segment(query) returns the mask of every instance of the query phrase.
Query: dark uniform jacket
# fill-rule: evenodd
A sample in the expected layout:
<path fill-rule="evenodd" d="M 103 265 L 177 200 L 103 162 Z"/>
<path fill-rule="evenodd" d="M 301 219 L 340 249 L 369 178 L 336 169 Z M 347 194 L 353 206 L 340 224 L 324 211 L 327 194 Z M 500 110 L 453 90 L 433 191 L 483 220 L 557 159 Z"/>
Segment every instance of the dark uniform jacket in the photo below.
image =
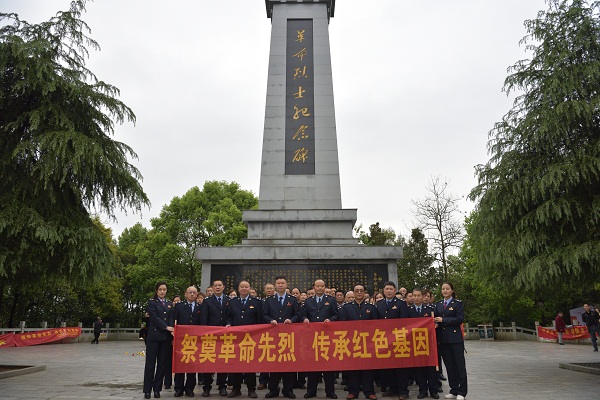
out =
<path fill-rule="evenodd" d="M 385 298 L 377 302 L 376 305 L 380 319 L 404 318 L 408 318 L 408 307 L 406 302 L 395 297 L 388 304 L 386 298 Z"/>
<path fill-rule="evenodd" d="M 216 296 L 212 295 L 204 299 L 202 304 L 201 325 L 216 326 L 225 326 L 226 322 L 227 308 L 227 304 L 232 300 L 224 294 L 222 295 L 223 299 L 221 305 Z"/>
<path fill-rule="evenodd" d="M 593 311 L 591 308 L 589 312 L 585 312 L 585 310 L 582 314 L 582 321 L 586 324 L 587 328 L 595 326 L 598 327 L 600 324 L 598 311 L 594 309 Z"/>
<path fill-rule="evenodd" d="M 438 323 L 436 331 L 438 343 L 459 343 L 465 341 L 462 334 L 461 325 L 464 320 L 464 309 L 461 301 L 452 298 L 445 310 L 444 307 L 444 299 L 435 304 L 435 317 L 442 317 L 442 322 Z"/>
<path fill-rule="evenodd" d="M 376 306 L 371 304 L 364 301 L 359 305 L 355 300 L 351 302 L 346 304 L 339 310 L 339 321 L 366 320 L 379 319 L 378 312 Z"/>
<path fill-rule="evenodd" d="M 94 334 L 100 334 L 101 332 L 102 326 L 102 322 L 97 320 L 94 323 L 94 331 L 93 329 Z"/>
<path fill-rule="evenodd" d="M 191 308 L 188 304 L 187 300 L 185 300 L 177 304 L 176 304 L 171 313 L 170 317 L 170 321 L 169 325 L 174 327 L 175 323 L 182 325 L 199 325 L 201 322 L 202 312 L 200 304 L 195 303 L 193 313 Z"/>
<path fill-rule="evenodd" d="M 408 308 L 408 312 L 409 318 L 430 317 L 434 317 L 434 308 L 428 305 L 424 304 L 422 304 L 419 311 L 417 311 L 417 306 L 413 305 Z"/>
<path fill-rule="evenodd" d="M 307 319 L 311 322 L 322 322 L 327 319 L 331 321 L 338 321 L 338 309 L 336 301 L 334 297 L 324 294 L 319 304 L 317 304 L 317 296 L 309 298 L 305 301 L 305 305 L 302 309 L 302 320 Z"/>
<path fill-rule="evenodd" d="M 167 328 L 172 310 L 172 303 L 166 299 L 163 306 L 162 302 L 157 298 L 153 298 L 148 301 L 147 311 L 149 315 L 147 341 L 170 341 L 172 337 L 171 333 L 167 329 Z"/>
<path fill-rule="evenodd" d="M 279 301 L 279 295 L 276 293 L 275 295 L 269 297 L 264 300 L 263 321 L 269 323 L 275 320 L 279 323 L 284 323 L 285 319 L 290 319 L 294 323 L 300 321 L 301 316 L 300 307 L 297 298 L 286 293 L 284 296 L 283 307 Z"/>
<path fill-rule="evenodd" d="M 243 307 L 241 298 L 237 297 L 230 300 L 226 306 L 227 312 L 226 321 L 226 325 L 236 326 L 245 325 L 259 324 L 263 323 L 263 301 L 249 295 L 245 305 Z"/>

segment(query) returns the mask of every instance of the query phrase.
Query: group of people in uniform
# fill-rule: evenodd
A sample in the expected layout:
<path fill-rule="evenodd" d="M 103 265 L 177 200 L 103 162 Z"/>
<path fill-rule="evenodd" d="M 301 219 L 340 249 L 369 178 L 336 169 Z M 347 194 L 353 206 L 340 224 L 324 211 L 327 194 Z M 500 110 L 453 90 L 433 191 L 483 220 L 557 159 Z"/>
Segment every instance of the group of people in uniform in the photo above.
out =
<path fill-rule="evenodd" d="M 438 352 L 446 367 L 450 391 L 444 398 L 463 400 L 467 394 L 467 377 L 464 353 L 464 340 L 461 328 L 464 318 L 464 311 L 461 301 L 455 298 L 453 284 L 445 281 L 441 287 L 442 301 L 425 304 L 423 295 L 426 290 L 417 288 L 410 292 L 398 291 L 395 283 L 390 281 L 384 283 L 382 295 L 375 301 L 367 301 L 367 294 L 364 284 L 355 284 L 350 297 L 334 290 L 332 294 L 323 280 L 316 280 L 304 299 L 296 289 L 289 290 L 286 277 L 278 275 L 264 299 L 251 294 L 253 290 L 248 281 L 240 281 L 235 295 L 226 295 L 223 281 L 215 279 L 210 288 L 212 293 L 198 303 L 198 290 L 193 285 L 185 290 L 185 299 L 175 305 L 166 299 L 167 287 L 166 282 L 159 282 L 155 289 L 155 295 L 148 303 L 147 312 L 149 316 L 143 389 L 145 398 L 160 397 L 165 377 L 171 374 L 172 333 L 176 324 L 216 326 L 227 327 L 260 324 L 323 323 L 380 319 L 409 318 L 431 318 L 435 321 Z M 439 398 L 441 391 L 441 361 L 437 371 L 436 367 L 400 368 L 381 370 L 353 370 L 342 372 L 342 382 L 347 393 L 346 399 L 351 400 L 359 397 L 361 391 L 368 400 L 376 400 L 375 381 L 380 383 L 384 397 L 398 396 L 399 400 L 409 399 L 409 382 L 415 381 L 419 388 L 418 398 Z M 268 389 L 265 398 L 273 398 L 282 395 L 291 399 L 296 398 L 293 388 L 306 388 L 305 399 L 316 397 L 319 381 L 324 383 L 326 398 L 337 399 L 335 384 L 338 373 L 329 371 L 296 372 L 279 372 L 261 373 L 258 389 Z M 257 373 L 216 373 L 216 382 L 219 395 L 229 398 L 242 396 L 242 383 L 246 384 L 248 397 L 257 398 Z M 176 373 L 174 380 L 175 397 L 193 397 L 196 383 L 202 384 L 202 397 L 210 397 L 215 374 Z M 298 383 L 304 379 L 307 386 Z M 410 296 L 410 303 L 404 298 Z"/>

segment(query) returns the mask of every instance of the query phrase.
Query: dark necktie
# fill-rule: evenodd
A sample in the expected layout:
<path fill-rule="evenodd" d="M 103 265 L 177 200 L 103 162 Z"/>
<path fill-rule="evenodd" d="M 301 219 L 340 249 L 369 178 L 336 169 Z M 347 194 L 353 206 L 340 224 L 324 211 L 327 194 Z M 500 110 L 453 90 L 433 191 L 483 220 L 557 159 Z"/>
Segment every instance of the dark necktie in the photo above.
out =
<path fill-rule="evenodd" d="M 388 308 L 391 302 L 390 300 L 387 300 L 387 304 Z"/>
<path fill-rule="evenodd" d="M 448 303 L 446 300 L 444 303 L 444 310 L 447 308 L 448 304 Z"/>
<path fill-rule="evenodd" d="M 242 299 L 242 305 L 245 306 L 246 302 L 246 298 Z"/>
<path fill-rule="evenodd" d="M 321 298 L 319 297 L 317 297 L 317 304 L 320 304 L 321 300 Z"/>
<path fill-rule="evenodd" d="M 194 306 L 193 303 L 188 303 L 189 307 L 189 309 L 190 307 L 192 314 L 194 310 Z"/>
<path fill-rule="evenodd" d="M 284 297 L 279 297 L 279 301 L 281 306 L 283 306 L 284 302 Z"/>
<path fill-rule="evenodd" d="M 218 297 L 218 301 L 220 306 L 222 305 L 222 301 L 221 303 L 222 300 L 221 297 Z"/>
<path fill-rule="evenodd" d="M 417 313 L 420 313 L 421 311 L 421 307 L 417 307 Z"/>

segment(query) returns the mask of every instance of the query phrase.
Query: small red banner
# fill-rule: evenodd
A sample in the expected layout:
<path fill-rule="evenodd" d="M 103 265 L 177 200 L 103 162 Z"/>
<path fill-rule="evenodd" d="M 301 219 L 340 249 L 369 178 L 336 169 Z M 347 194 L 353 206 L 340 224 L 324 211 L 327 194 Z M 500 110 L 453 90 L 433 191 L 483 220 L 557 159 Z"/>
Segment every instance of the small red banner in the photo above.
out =
<path fill-rule="evenodd" d="M 571 328 L 567 328 L 565 333 L 563 333 L 563 339 L 568 340 L 585 339 L 590 338 L 590 336 L 586 326 L 575 326 Z M 556 330 L 553 328 L 547 328 L 538 326 L 538 337 L 542 339 L 551 340 L 557 340 L 558 336 Z"/>
<path fill-rule="evenodd" d="M 15 345 L 18 347 L 29 346 L 43 344 L 61 340 L 67 338 L 75 338 L 81 335 L 81 328 L 77 327 L 66 327 L 64 328 L 57 328 L 38 331 L 14 334 L 14 339 Z"/>
<path fill-rule="evenodd" d="M 434 321 L 429 318 L 396 319 L 302 324 L 301 323 L 272 325 L 268 324 L 238 326 L 230 328 L 192 325 L 179 325 L 175 327 L 173 347 L 173 373 L 196 372 L 293 372 L 314 371 L 317 364 L 320 371 L 379 369 L 432 366 L 437 366 L 437 350 Z"/>
<path fill-rule="evenodd" d="M 14 337 L 14 333 L 10 333 L 6 334 L 0 335 L 0 348 L 7 347 L 14 347 L 15 345 Z"/>

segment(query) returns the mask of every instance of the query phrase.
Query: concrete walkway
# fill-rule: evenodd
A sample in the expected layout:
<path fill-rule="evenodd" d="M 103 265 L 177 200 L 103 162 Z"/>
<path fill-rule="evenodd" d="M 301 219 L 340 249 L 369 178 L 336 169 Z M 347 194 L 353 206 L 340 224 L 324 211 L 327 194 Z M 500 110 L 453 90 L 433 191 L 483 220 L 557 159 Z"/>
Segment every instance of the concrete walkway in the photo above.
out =
<path fill-rule="evenodd" d="M 144 344 L 139 341 L 119 342 L 101 342 L 98 346 L 87 343 L 71 344 L 59 344 L 18 348 L 0 349 L 0 364 L 37 365 L 44 364 L 48 367 L 44 371 L 0 380 L 0 399 L 6 400 L 19 399 L 51 399 L 55 400 L 76 399 L 141 399 L 144 356 L 130 355 L 144 350 Z M 591 345 L 570 345 L 560 346 L 548 343 L 501 341 L 488 342 L 480 341 L 467 341 L 467 365 L 469 376 L 469 393 L 467 398 L 471 400 L 510 399 L 543 399 L 548 400 L 583 399 L 600 399 L 600 376 L 562 369 L 558 367 L 558 363 L 571 362 L 591 363 L 600 362 L 600 352 L 593 352 Z M 162 398 L 173 398 L 173 389 L 162 391 Z M 341 400 L 345 398 L 346 394 L 339 385 L 336 392 Z M 416 386 L 411 386 L 411 399 L 416 399 L 418 391 Z M 448 382 L 444 382 L 442 397 L 448 393 Z M 302 399 L 304 390 L 295 389 L 298 399 Z M 222 399 L 213 388 L 213 394 L 210 398 L 217 400 Z M 196 387 L 196 397 L 200 399 L 201 387 Z M 318 399 L 325 399 L 324 392 L 321 387 Z M 260 400 L 267 391 L 258 391 Z"/>

